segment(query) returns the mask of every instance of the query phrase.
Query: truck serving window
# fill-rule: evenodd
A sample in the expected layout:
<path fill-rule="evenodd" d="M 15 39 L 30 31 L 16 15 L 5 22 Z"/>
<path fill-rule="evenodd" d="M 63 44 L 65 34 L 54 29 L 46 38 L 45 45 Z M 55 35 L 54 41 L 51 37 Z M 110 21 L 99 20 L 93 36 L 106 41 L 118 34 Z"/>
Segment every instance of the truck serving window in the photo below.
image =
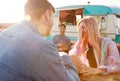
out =
<path fill-rule="evenodd" d="M 117 23 L 116 21 L 116 28 L 117 26 L 120 34 L 120 15 L 116 15 L 116 19 Z"/>
<path fill-rule="evenodd" d="M 80 15 L 81 15 L 82 18 L 83 14 L 83 9 L 72 9 L 70 10 L 60 10 L 59 15 L 59 21 L 64 23 L 68 25 L 76 25 L 77 23 L 77 17 L 75 16 Z"/>

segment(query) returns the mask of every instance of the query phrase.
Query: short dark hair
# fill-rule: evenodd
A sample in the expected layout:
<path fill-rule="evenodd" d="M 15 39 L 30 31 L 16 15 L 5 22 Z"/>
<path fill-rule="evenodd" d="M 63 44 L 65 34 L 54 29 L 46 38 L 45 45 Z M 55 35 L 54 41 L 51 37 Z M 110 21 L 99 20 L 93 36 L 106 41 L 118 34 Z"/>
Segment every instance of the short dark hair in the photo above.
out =
<path fill-rule="evenodd" d="M 64 26 L 66 29 L 66 25 L 62 23 L 61 23 L 57 26 L 59 27 Z"/>
<path fill-rule="evenodd" d="M 51 3 L 47 0 L 28 0 L 25 5 L 24 8 L 25 14 L 28 15 L 29 15 L 34 18 L 40 18 L 43 13 L 48 9 L 54 12 L 55 14 L 55 10 Z"/>

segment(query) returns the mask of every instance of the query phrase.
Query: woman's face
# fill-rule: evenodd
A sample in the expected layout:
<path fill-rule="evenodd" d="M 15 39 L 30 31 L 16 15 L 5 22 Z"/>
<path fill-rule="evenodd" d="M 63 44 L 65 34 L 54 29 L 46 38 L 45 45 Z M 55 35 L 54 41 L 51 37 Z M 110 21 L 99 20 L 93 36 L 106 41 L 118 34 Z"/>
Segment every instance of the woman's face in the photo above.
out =
<path fill-rule="evenodd" d="M 80 23 L 79 30 L 79 31 L 81 35 L 80 35 L 82 39 L 87 40 L 88 40 L 88 33 L 86 25 L 84 23 Z"/>

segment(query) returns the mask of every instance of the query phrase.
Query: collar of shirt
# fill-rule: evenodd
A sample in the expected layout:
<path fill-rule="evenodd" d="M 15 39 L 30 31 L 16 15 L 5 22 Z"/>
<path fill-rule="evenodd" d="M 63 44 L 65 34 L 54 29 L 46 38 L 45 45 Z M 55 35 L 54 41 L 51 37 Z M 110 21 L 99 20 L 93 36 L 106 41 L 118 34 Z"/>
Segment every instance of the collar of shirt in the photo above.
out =
<path fill-rule="evenodd" d="M 34 32 L 40 35 L 40 34 L 37 28 L 32 21 L 30 21 L 24 20 L 23 22 L 30 27 L 33 31 Z"/>

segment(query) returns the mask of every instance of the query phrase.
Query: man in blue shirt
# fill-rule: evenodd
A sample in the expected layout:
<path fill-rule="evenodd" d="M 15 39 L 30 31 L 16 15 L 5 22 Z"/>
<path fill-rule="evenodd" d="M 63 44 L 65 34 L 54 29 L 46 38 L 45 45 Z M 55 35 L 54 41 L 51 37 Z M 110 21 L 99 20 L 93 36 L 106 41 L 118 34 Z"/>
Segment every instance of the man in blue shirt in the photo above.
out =
<path fill-rule="evenodd" d="M 58 25 L 59 29 L 59 34 L 55 34 L 52 39 L 53 43 L 55 44 L 60 52 L 62 51 L 63 52 L 67 52 L 68 53 L 71 48 L 71 42 L 70 38 L 66 35 L 65 34 L 66 29 L 66 25 L 62 23 L 61 23 Z"/>
<path fill-rule="evenodd" d="M 0 81 L 79 81 L 79 77 L 78 77 L 76 69 L 72 63 L 69 57 L 70 56 L 64 55 L 61 58 L 59 55 L 56 46 L 50 41 L 44 38 L 43 36 L 48 36 L 53 25 L 53 21 L 52 16 L 55 11 L 53 6 L 46 0 L 28 0 L 26 4 L 25 5 L 25 14 L 29 17 L 28 19 L 17 24 L 1 32 L 0 37 Z"/>

